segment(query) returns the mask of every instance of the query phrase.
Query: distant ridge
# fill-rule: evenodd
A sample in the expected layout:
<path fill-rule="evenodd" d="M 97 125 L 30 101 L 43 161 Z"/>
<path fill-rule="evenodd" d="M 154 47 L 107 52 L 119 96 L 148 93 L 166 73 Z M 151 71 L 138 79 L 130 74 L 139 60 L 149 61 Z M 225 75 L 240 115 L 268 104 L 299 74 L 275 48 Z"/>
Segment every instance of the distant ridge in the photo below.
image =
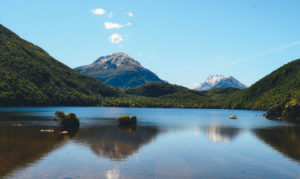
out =
<path fill-rule="evenodd" d="M 103 82 L 103 83 L 124 89 L 129 88 L 133 88 L 145 84 L 149 82 L 164 82 L 158 76 L 149 70 L 145 68 L 137 61 L 123 52 L 115 53 L 114 54 L 100 57 L 93 62 L 92 64 L 79 67 L 75 68 L 75 70 L 81 73 L 89 75 Z"/>
<path fill-rule="evenodd" d="M 239 82 L 238 80 L 231 76 L 217 75 L 210 75 L 204 83 L 202 83 L 198 84 L 195 88 L 195 90 L 204 91 L 205 91 L 217 88 L 236 88 L 243 89 L 247 88 L 247 86 Z"/>

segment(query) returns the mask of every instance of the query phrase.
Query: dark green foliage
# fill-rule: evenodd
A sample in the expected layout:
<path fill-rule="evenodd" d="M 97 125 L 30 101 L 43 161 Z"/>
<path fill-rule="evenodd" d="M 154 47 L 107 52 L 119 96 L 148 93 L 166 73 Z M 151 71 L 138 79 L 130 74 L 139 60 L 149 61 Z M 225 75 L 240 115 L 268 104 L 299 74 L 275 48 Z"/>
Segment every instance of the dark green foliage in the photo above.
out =
<path fill-rule="evenodd" d="M 155 98 L 156 97 L 149 97 L 133 96 L 121 97 L 105 98 L 101 101 L 100 106 L 106 106 L 127 107 L 147 107 L 160 108 L 158 107 L 167 108 L 224 108 L 224 106 L 216 100 L 210 98 L 210 96 L 203 94 L 196 94 L 189 92 L 191 93 L 177 93 L 163 96 Z"/>
<path fill-rule="evenodd" d="M 117 96 L 122 95 L 122 92 L 113 87 L 105 85 L 94 78 L 81 74 L 71 69 L 53 58 L 43 50 L 33 44 L 22 39 L 12 32 L 0 24 L 0 105 L 54 105 L 96 105 L 102 97 Z"/>
<path fill-rule="evenodd" d="M 231 95 L 239 91 L 240 91 L 242 90 L 238 88 L 234 88 L 228 87 L 230 88 L 217 88 L 207 91 L 208 94 L 214 96 L 221 97 Z"/>
<path fill-rule="evenodd" d="M 230 97 L 229 96 L 228 102 L 231 108 L 248 109 L 253 109 L 266 110 L 274 106 L 279 105 L 284 106 L 288 102 L 294 98 L 300 98 L 300 59 L 291 62 L 281 67 L 265 77 L 254 84 L 250 87 L 246 89 L 236 93 Z"/>
<path fill-rule="evenodd" d="M 184 87 L 176 85 L 172 85 L 167 83 L 159 83 L 151 82 L 153 83 L 148 83 L 135 88 L 132 88 L 125 90 L 125 93 L 132 95 L 150 97 L 159 97 L 165 95 L 172 94 L 182 92 L 192 91 Z"/>

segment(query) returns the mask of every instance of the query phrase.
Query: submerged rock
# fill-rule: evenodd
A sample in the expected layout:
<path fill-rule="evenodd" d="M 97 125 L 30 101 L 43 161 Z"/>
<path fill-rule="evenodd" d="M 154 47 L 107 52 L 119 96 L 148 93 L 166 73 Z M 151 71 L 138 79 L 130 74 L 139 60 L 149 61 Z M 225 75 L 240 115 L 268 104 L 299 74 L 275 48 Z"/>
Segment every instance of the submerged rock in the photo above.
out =
<path fill-rule="evenodd" d="M 53 119 L 53 120 L 57 120 L 59 122 L 59 126 L 64 129 L 74 129 L 79 128 L 80 122 L 76 115 L 77 114 L 71 113 L 65 113 L 62 111 L 56 111 L 55 113 L 56 117 L 54 118 Z"/>
<path fill-rule="evenodd" d="M 59 133 L 64 134 L 68 134 L 68 131 L 62 131 Z"/>
<path fill-rule="evenodd" d="M 134 125 L 137 123 L 137 119 L 136 116 L 122 116 L 118 118 L 119 125 Z"/>
<path fill-rule="evenodd" d="M 54 129 L 41 129 L 40 132 L 45 133 L 53 133 L 54 131 Z"/>
<path fill-rule="evenodd" d="M 228 118 L 231 119 L 237 119 L 237 116 L 236 115 L 232 115 Z"/>

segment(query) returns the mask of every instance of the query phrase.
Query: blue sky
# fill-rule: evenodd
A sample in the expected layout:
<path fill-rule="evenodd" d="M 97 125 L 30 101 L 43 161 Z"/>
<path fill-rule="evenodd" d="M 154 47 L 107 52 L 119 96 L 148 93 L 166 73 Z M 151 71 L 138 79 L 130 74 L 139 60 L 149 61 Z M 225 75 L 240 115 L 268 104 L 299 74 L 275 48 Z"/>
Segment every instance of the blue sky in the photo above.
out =
<path fill-rule="evenodd" d="M 258 0 L 254 1 L 240 0 L 233 1 L 229 0 L 224 1 L 204 0 L 121 0 L 117 1 L 111 0 L 104 1 L 96 0 L 53 0 L 49 1 L 33 0 L 0 0 L 0 23 L 4 25 L 25 39 L 41 47 L 58 60 L 73 68 L 79 66 L 92 63 L 97 57 L 111 54 L 115 52 L 125 52 L 139 61 L 142 65 L 156 73 L 159 77 L 170 82 L 188 87 L 193 89 L 195 83 L 203 82 L 210 74 L 217 74 L 232 75 L 246 85 L 250 85 L 282 65 L 300 57 L 300 1 L 284 0 Z M 114 39 L 110 39 L 113 34 Z"/>

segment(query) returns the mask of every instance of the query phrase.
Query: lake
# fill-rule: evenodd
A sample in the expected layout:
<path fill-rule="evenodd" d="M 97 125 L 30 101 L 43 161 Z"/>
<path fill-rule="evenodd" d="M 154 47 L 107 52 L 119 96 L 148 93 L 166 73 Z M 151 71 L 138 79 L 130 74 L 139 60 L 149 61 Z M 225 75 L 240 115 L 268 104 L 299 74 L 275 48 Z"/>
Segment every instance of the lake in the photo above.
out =
<path fill-rule="evenodd" d="M 154 178 L 247 178 L 300 178 L 300 126 L 286 122 L 268 120 L 262 116 L 263 111 L 207 109 L 162 109 L 140 108 L 113 108 L 91 107 L 38 107 L 34 108 L 0 108 L 0 178 Z M 51 120 L 56 110 L 76 113 L 80 120 L 80 129 L 67 134 L 60 133 L 56 122 Z M 138 122 L 136 127 L 119 127 L 116 118 L 123 115 L 137 115 Z M 54 129 L 53 133 L 40 132 L 41 129 Z M 227 117 L 234 114 L 238 116 L 237 120 L 232 120 Z"/>

